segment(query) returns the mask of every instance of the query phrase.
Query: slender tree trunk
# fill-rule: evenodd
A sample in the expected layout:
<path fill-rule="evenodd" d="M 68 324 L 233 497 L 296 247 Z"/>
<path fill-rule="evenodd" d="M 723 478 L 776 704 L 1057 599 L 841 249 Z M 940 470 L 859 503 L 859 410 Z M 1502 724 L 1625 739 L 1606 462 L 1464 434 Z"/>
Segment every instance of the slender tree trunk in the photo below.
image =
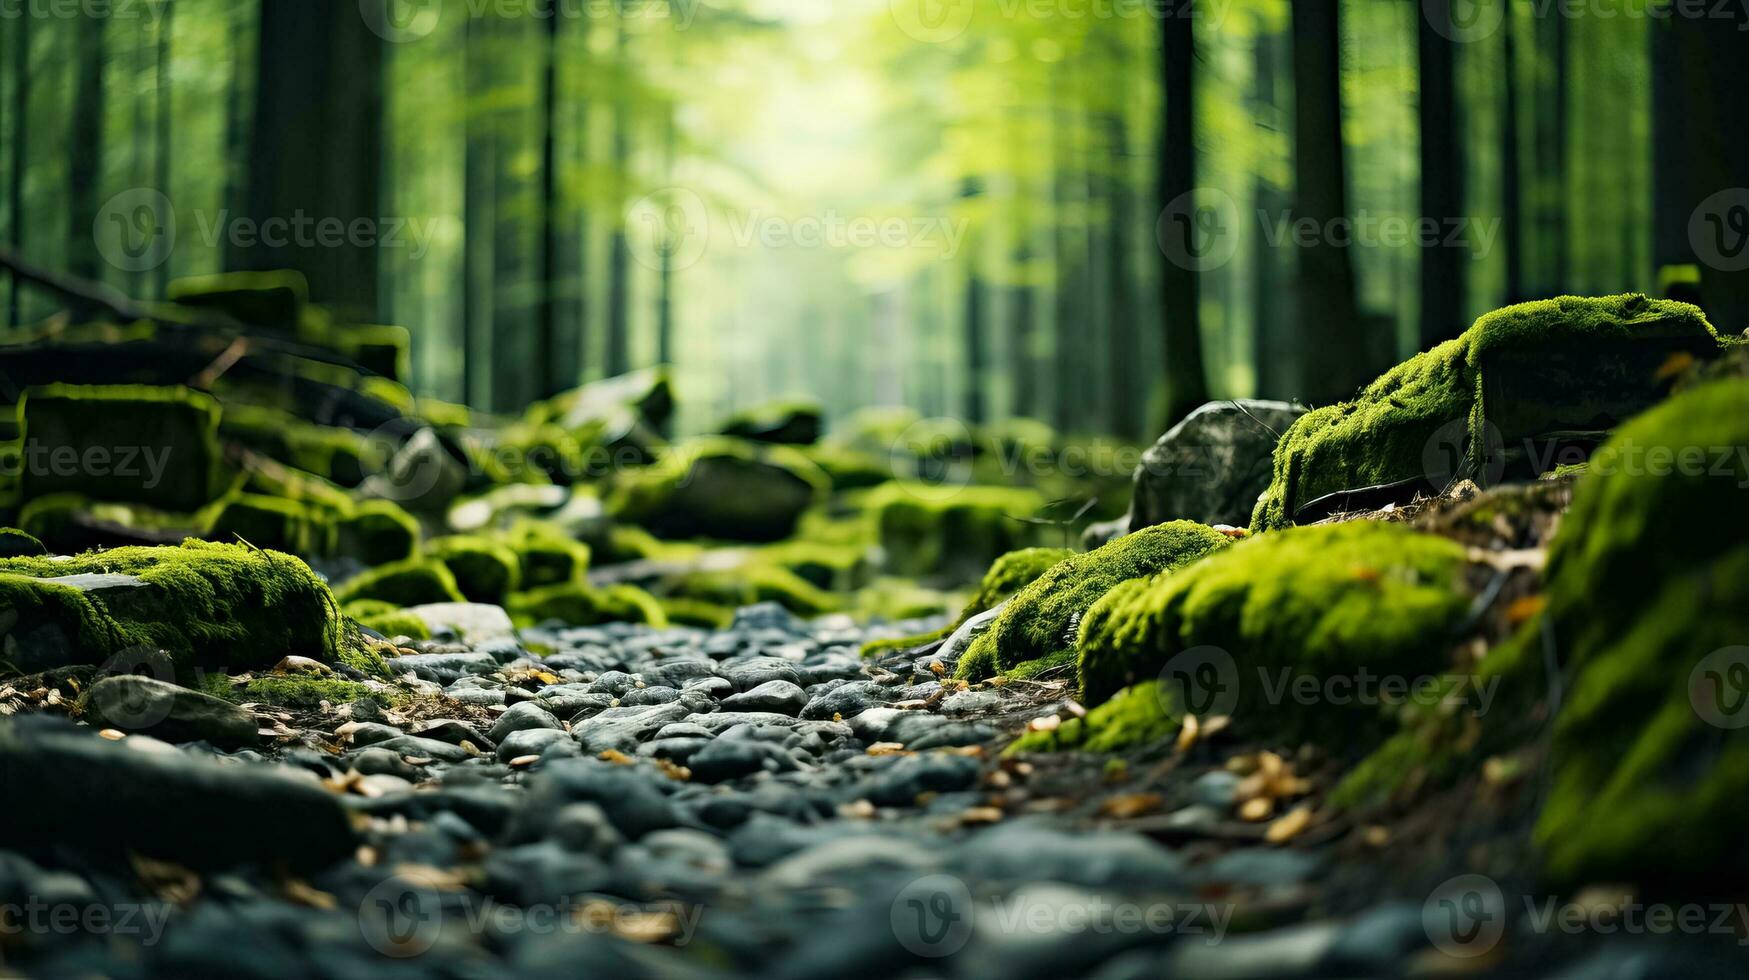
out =
<path fill-rule="evenodd" d="M 1463 163 L 1459 121 L 1454 42 L 1432 26 L 1429 15 L 1417 16 L 1420 90 L 1420 210 L 1423 218 L 1441 231 L 1434 242 L 1421 247 L 1419 348 L 1428 349 L 1463 332 L 1468 255 L 1443 243 L 1446 223 L 1464 216 Z"/>
<path fill-rule="evenodd" d="M 1505 299 L 1508 304 L 1525 300 L 1523 248 L 1523 193 L 1519 127 L 1520 123 L 1516 29 L 1511 0 L 1502 0 L 1508 6 L 1501 28 L 1504 64 L 1504 79 L 1500 120 L 1502 189 L 1502 235 L 1506 270 Z"/>
<path fill-rule="evenodd" d="M 1161 208 L 1194 192 L 1196 186 L 1194 97 L 1195 93 L 1195 41 L 1192 18 L 1181 16 L 1162 16 L 1163 112 L 1157 193 Z M 1161 433 L 1208 399 L 1200 319 L 1197 270 L 1168 256 L 1162 266 L 1163 316 L 1162 326 L 1165 387 L 1164 419 L 1158 420 Z"/>
<path fill-rule="evenodd" d="M 482 111 L 480 94 L 488 92 L 496 80 L 494 37 L 490 21 L 475 15 L 467 21 L 465 43 L 466 76 L 470 103 L 465 113 L 464 157 L 463 326 L 464 347 L 462 360 L 464 397 L 473 405 L 491 405 L 491 374 L 489 368 L 493 327 L 493 227 L 495 212 L 493 174 L 496 168 L 495 114 Z"/>
<path fill-rule="evenodd" d="M 106 56 L 105 37 L 108 18 L 88 13 L 77 20 L 74 102 L 68 132 L 69 160 L 68 183 L 68 268 L 73 274 L 90 279 L 102 278 L 102 262 L 96 247 L 94 231 L 101 202 L 99 198 L 103 157 L 103 92 Z"/>
<path fill-rule="evenodd" d="M 1257 395 L 1268 398 L 1286 398 L 1297 394 L 1301 339 L 1291 327 L 1291 298 L 1283 299 L 1288 286 L 1279 247 L 1270 243 L 1264 221 L 1274 221 L 1292 205 L 1278 185 L 1259 168 L 1253 183 L 1256 209 L 1263 218 L 1253 224 L 1255 262 L 1254 303 L 1256 334 L 1254 353 Z M 1261 32 L 1256 39 L 1253 114 L 1261 125 L 1279 125 L 1283 113 L 1279 97 L 1277 64 L 1282 48 L 1277 34 Z"/>
<path fill-rule="evenodd" d="M 1569 200 L 1568 196 L 1570 147 L 1568 128 L 1570 105 L 1571 26 L 1565 16 L 1550 17 L 1554 40 L 1554 102 L 1549 122 L 1553 135 L 1553 178 L 1556 183 L 1556 196 L 1554 238 L 1554 293 L 1561 294 L 1569 291 L 1570 279 Z"/>
<path fill-rule="evenodd" d="M 257 222 L 337 219 L 347 225 L 380 220 L 380 168 L 382 133 L 383 41 L 357 13 L 339 4 L 288 4 L 269 1 L 261 3 L 254 119 L 249 146 L 248 216 Z M 338 247 L 308 232 L 299 236 L 295 231 L 283 237 L 264 235 L 241 256 L 250 268 L 298 268 L 308 276 L 313 298 L 335 305 L 343 317 L 369 322 L 378 319 L 378 249 L 348 235 Z"/>
<path fill-rule="evenodd" d="M 1701 268 L 1701 302 L 1714 326 L 1723 334 L 1742 334 L 1749 325 L 1749 247 L 1749 206 L 1742 194 L 1715 196 L 1724 190 L 1749 187 L 1749 134 L 1741 120 L 1741 71 L 1749 55 L 1749 14 L 1734 10 L 1728 23 L 1704 16 L 1674 16 L 1668 24 L 1674 35 L 1684 103 L 1690 126 L 1684 154 L 1688 162 L 1688 183 L 1698 201 L 1676 217 L 1688 230 L 1689 245 Z"/>
<path fill-rule="evenodd" d="M 28 114 L 30 90 L 31 17 L 19 17 L 12 24 L 13 39 L 12 141 L 11 152 L 12 168 L 9 185 L 9 218 L 8 241 L 15 254 L 24 255 L 24 180 L 29 161 L 28 152 Z M 11 279 L 7 308 L 7 326 L 14 329 L 21 325 L 21 283 L 14 275 Z"/>
<path fill-rule="evenodd" d="M 229 75 L 225 98 L 224 129 L 224 162 L 225 170 L 224 205 L 231 214 L 242 214 L 248 211 L 248 157 L 250 138 L 250 128 L 246 113 L 246 80 L 249 76 L 244 67 L 247 63 L 248 51 L 254 46 L 246 39 L 246 17 L 234 10 L 225 15 L 231 34 L 229 41 Z M 246 264 L 243 252 L 233 239 L 221 243 L 223 265 L 227 268 L 242 268 Z"/>
<path fill-rule="evenodd" d="M 985 355 L 982 334 L 986 288 L 979 269 L 979 250 L 975 247 L 968 250 L 966 261 L 966 280 L 963 304 L 964 379 L 963 412 L 966 422 L 973 424 L 984 422 L 986 412 L 985 389 Z M 978 179 L 969 177 L 963 182 L 961 196 L 967 200 L 975 198 L 982 192 Z"/>
<path fill-rule="evenodd" d="M 681 244 L 664 239 L 661 248 L 657 304 L 657 364 L 670 365 L 673 361 L 673 325 L 672 306 L 673 252 Z M 672 178 L 676 123 L 671 106 L 664 117 L 663 147 L 663 163 L 665 180 Z"/>
<path fill-rule="evenodd" d="M 173 54 L 173 15 L 175 7 L 174 2 L 164 4 L 161 10 L 156 41 L 155 85 L 154 90 L 156 105 L 155 117 L 156 133 L 154 141 L 154 177 L 151 184 L 173 201 L 175 197 L 170 186 L 172 154 L 172 105 L 170 75 L 171 61 Z M 165 261 L 155 269 L 154 296 L 164 297 L 172 270 L 170 261 Z"/>
<path fill-rule="evenodd" d="M 617 190 L 609 259 L 609 288 L 604 359 L 606 372 L 609 377 L 626 373 L 630 369 L 629 352 L 629 297 L 630 257 L 625 225 L 629 181 L 627 172 L 630 162 L 630 128 L 632 121 L 625 97 L 623 93 L 616 96 L 613 111 L 612 162 L 614 183 Z M 618 65 L 627 65 L 628 37 L 623 21 L 618 25 L 617 44 Z"/>
<path fill-rule="evenodd" d="M 1055 273 L 1051 362 L 1054 366 L 1054 380 L 1052 384 L 1053 422 L 1059 431 L 1066 432 L 1080 422 L 1075 410 L 1083 405 L 1079 390 L 1081 376 L 1077 366 L 1084 347 L 1082 336 L 1086 323 L 1086 305 L 1080 300 L 1081 283 L 1080 238 L 1075 232 L 1070 212 L 1078 207 L 1072 197 L 1078 163 L 1070 142 L 1070 107 L 1059 104 L 1053 111 L 1053 238 Z"/>
<path fill-rule="evenodd" d="M 1348 220 L 1340 80 L 1339 0 L 1297 0 L 1292 9 L 1296 106 L 1296 153 L 1297 199 L 1296 218 L 1313 222 L 1320 230 L 1343 226 Z M 1346 235 L 1319 235 L 1313 243 L 1298 250 L 1299 312 L 1304 349 L 1301 395 L 1317 405 L 1348 398 L 1358 387 L 1377 373 L 1366 328 L 1358 316 L 1353 268 Z"/>
<path fill-rule="evenodd" d="M 542 232 L 540 278 L 540 299 L 536 315 L 536 344 L 537 398 L 551 397 L 564 387 L 566 366 L 559 359 L 559 294 L 564 285 L 560 272 L 561 228 L 564 216 L 559 190 L 557 132 L 562 100 L 559 85 L 561 18 L 555 10 L 550 12 L 545 25 L 546 43 L 543 81 L 542 146 L 540 197 Z"/>
<path fill-rule="evenodd" d="M 1041 417 L 1043 394 L 1035 376 L 1037 360 L 1037 306 L 1036 289 L 1030 279 L 1033 256 L 1030 224 L 1023 220 L 1019 235 L 1021 239 L 1015 255 L 1015 262 L 1020 278 L 1012 290 L 1013 347 L 1012 358 L 1014 365 L 1013 383 L 1016 387 L 1014 403 L 1016 414 L 1032 418 Z"/>
<path fill-rule="evenodd" d="M 1139 331 L 1136 319 L 1135 289 L 1131 274 L 1133 253 L 1130 226 L 1134 202 L 1127 169 L 1129 154 L 1127 135 L 1122 117 L 1113 114 L 1105 120 L 1112 172 L 1107 174 L 1105 182 L 1108 210 L 1105 232 L 1108 244 L 1107 287 L 1110 304 L 1107 356 L 1108 383 L 1111 396 L 1108 430 L 1120 436 L 1132 436 L 1138 433 L 1143 414 L 1139 383 Z"/>

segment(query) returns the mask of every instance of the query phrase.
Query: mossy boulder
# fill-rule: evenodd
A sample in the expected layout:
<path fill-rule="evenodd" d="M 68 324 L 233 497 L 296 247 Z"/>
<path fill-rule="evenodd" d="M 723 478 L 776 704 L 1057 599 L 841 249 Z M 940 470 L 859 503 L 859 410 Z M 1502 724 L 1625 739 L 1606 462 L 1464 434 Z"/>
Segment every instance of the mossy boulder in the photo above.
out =
<path fill-rule="evenodd" d="M 838 444 L 822 442 L 802 449 L 806 456 L 826 474 L 834 491 L 851 490 L 876 486 L 894 479 L 895 475 L 891 460 L 885 456 Z"/>
<path fill-rule="evenodd" d="M 1282 735 L 1351 734 L 1348 728 L 1319 723 L 1322 700 L 1303 705 L 1271 693 L 1293 690 L 1304 676 L 1319 683 L 1331 676 L 1356 677 L 1360 671 L 1412 679 L 1440 675 L 1448 669 L 1458 627 L 1472 604 L 1464 546 L 1396 524 L 1357 521 L 1288 530 L 1247 540 L 1178 571 L 1120 584 L 1092 606 L 1082 621 L 1078 647 L 1081 691 L 1088 704 L 1099 704 L 1130 684 L 1158 678 L 1178 654 L 1209 652 L 1215 675 L 1206 696 L 1231 691 L 1231 711 L 1239 722 L 1271 726 Z M 1377 704 L 1358 706 L 1377 718 Z"/>
<path fill-rule="evenodd" d="M 449 569 L 464 597 L 471 602 L 502 605 L 510 593 L 521 588 L 522 571 L 517 553 L 505 544 L 484 536 L 458 535 L 434 539 L 426 543 L 423 554 L 428 558 L 441 563 Z"/>
<path fill-rule="evenodd" d="M 772 565 L 749 563 L 736 568 L 720 571 L 697 571 L 666 577 L 653 588 L 663 599 L 688 599 L 732 609 L 768 601 L 776 602 L 798 615 L 815 616 L 840 608 L 840 600 L 787 569 Z"/>
<path fill-rule="evenodd" d="M 23 457 L 19 491 L 22 501 L 59 493 L 78 493 L 95 499 L 140 504 L 171 511 L 196 511 L 221 495 L 229 485 L 217 439 L 220 410 L 212 396 L 185 388 L 135 385 L 91 386 L 57 384 L 26 389 L 16 407 Z"/>
<path fill-rule="evenodd" d="M 338 603 L 320 578 L 295 556 L 243 546 L 190 540 L 177 547 L 126 547 L 67 558 L 19 557 L 0 560 L 0 609 L 17 613 L 5 639 L 6 659 L 20 670 L 37 670 L 70 664 L 100 663 L 123 651 L 167 652 L 179 673 L 196 669 L 246 670 L 270 665 L 287 656 L 304 656 L 331 663 L 342 659 L 343 641 Z"/>
<path fill-rule="evenodd" d="M 584 626 L 615 622 L 645 623 L 662 629 L 669 624 L 659 601 L 643 590 L 629 585 L 617 585 L 599 589 L 574 583 L 568 583 L 514 594 L 508 608 L 518 626 L 529 626 L 552 620 L 573 626 Z"/>
<path fill-rule="evenodd" d="M 59 493 L 34 498 L 20 508 L 16 518 L 19 528 L 41 540 L 50 553 L 74 554 L 93 549 L 140 545 L 174 545 L 191 536 L 207 536 L 213 521 L 223 506 L 222 499 L 193 512 L 162 510 L 145 505 L 96 500 L 78 493 Z"/>
<path fill-rule="evenodd" d="M 308 284 L 303 274 L 290 270 L 231 272 L 178 279 L 168 283 L 166 298 L 180 305 L 222 313 L 247 326 L 262 327 L 286 333 L 296 333 L 299 329 L 308 299 Z"/>
<path fill-rule="evenodd" d="M 818 403 L 806 401 L 781 401 L 754 407 L 738 413 L 725 421 L 718 431 L 724 435 L 758 442 L 802 446 L 817 443 L 823 431 L 823 411 Z"/>
<path fill-rule="evenodd" d="M 987 665 L 1008 672 L 1030 662 L 1052 659 L 1062 662 L 1072 659 L 1082 619 L 1092 605 L 1120 583 L 1184 569 L 1232 545 L 1232 538 L 1204 525 L 1183 521 L 1145 528 L 1094 551 L 1072 556 L 1055 564 L 1017 592 L 983 635 L 974 642 L 966 660 L 962 661 L 961 677 L 970 680 L 982 679 L 972 672 Z"/>
<path fill-rule="evenodd" d="M 1307 410 L 1284 402 L 1226 400 L 1206 403 L 1175 425 L 1145 452 L 1135 471 L 1125 532 L 1173 520 L 1191 520 L 1210 525 L 1248 525 L 1258 499 L 1271 481 L 1273 452 L 1281 437 Z"/>
<path fill-rule="evenodd" d="M 1591 462 L 1550 551 L 1547 614 L 1569 681 L 1556 721 L 1550 756 L 1553 780 L 1536 830 L 1550 876 L 1559 882 L 1697 880 L 1743 877 L 1749 866 L 1738 843 L 1741 803 L 1749 794 L 1749 717 L 1742 680 L 1749 668 L 1749 449 L 1749 383 L 1725 379 L 1697 387 L 1621 428 Z"/>
<path fill-rule="evenodd" d="M 1279 528 L 1350 506 L 1370 506 L 1443 488 L 1451 479 L 1468 477 L 1486 485 L 1508 476 L 1536 477 L 1541 463 L 1572 449 L 1593 449 L 1610 429 L 1662 399 L 1672 379 L 1665 367 L 1675 358 L 1711 358 L 1720 351 L 1719 339 L 1699 309 L 1687 304 L 1630 294 L 1596 298 L 1565 297 L 1511 306 L 1481 317 L 1465 334 L 1396 366 L 1364 389 L 1354 401 L 1317 409 L 1293 424 L 1275 450 L 1272 481 L 1252 515 L 1255 529 Z"/>
<path fill-rule="evenodd" d="M 360 599 L 374 599 L 405 607 L 427 604 L 465 601 L 454 576 L 445 565 L 438 561 L 425 559 L 410 559 L 370 569 L 342 583 L 335 593 L 340 602 L 349 604 Z"/>
<path fill-rule="evenodd" d="M 388 500 L 366 500 L 356 504 L 340 517 L 336 534 L 336 550 L 339 555 L 355 558 L 367 565 L 374 566 L 409 560 L 419 552 L 420 528 L 417 520 L 397 504 Z"/>
<path fill-rule="evenodd" d="M 886 484 L 869 492 L 867 509 L 889 573 L 909 577 L 927 577 L 955 584 L 976 580 L 993 560 L 1005 553 L 1039 544 L 1037 527 L 1027 522 L 1047 505 L 1042 493 L 1026 488 L 979 486 L 951 487 L 907 482 Z"/>
<path fill-rule="evenodd" d="M 806 456 L 791 447 L 765 445 L 724 437 L 694 440 L 668 449 L 653 466 L 618 473 L 604 502 L 608 513 L 618 520 L 640 524 L 662 538 L 710 538 L 741 541 L 775 541 L 791 536 L 802 513 L 825 497 L 831 482 Z"/>
<path fill-rule="evenodd" d="M 342 487 L 358 487 L 369 474 L 380 471 L 389 461 L 387 445 L 372 442 L 368 437 L 349 428 L 313 424 L 283 410 L 259 406 L 227 404 L 219 428 L 221 438 L 244 446 L 301 471 L 317 475 Z"/>
<path fill-rule="evenodd" d="M 565 584 L 582 584 L 591 562 L 592 554 L 589 546 L 572 538 L 558 525 L 535 520 L 520 520 L 502 534 L 501 539 L 515 554 L 519 562 L 520 588 L 530 590 Z"/>
<path fill-rule="evenodd" d="M 300 501 L 256 494 L 242 493 L 229 497 L 204 536 L 217 541 L 234 541 L 239 539 L 255 546 L 305 556 L 320 556 L 330 554 L 334 547 L 336 515 Z"/>
<path fill-rule="evenodd" d="M 40 540 L 25 532 L 14 528 L 0 528 L 0 558 L 7 558 L 27 556 L 35 556 L 47 554 L 47 550 Z"/>

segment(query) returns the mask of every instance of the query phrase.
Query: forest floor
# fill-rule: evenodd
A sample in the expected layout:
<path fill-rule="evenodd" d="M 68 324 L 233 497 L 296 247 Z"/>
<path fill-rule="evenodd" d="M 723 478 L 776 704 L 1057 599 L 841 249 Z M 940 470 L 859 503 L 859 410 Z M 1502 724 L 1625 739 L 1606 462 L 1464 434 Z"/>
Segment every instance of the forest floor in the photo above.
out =
<path fill-rule="evenodd" d="M 1388 976 L 1483 972 L 1577 977 L 1710 976 L 1742 964 L 1735 934 L 1672 943 L 1655 935 L 1601 937 L 1594 916 L 1623 907 L 1609 895 L 1532 896 L 1528 839 L 1538 789 L 1513 772 L 1490 771 L 1378 819 L 1324 816 L 1316 805 L 1344 768 L 1312 746 L 1252 743 L 1214 723 L 1125 754 L 1004 754 L 1016 735 L 1079 715 L 1067 675 L 965 687 L 931 647 L 862 658 L 861 643 L 884 634 L 833 616 L 807 623 L 768 603 L 742 609 L 726 630 L 611 625 L 436 638 L 391 650 L 393 700 L 319 699 L 324 680 L 238 676 L 228 683 L 306 683 L 312 696 L 299 706 L 247 704 L 264 741 L 228 752 L 191 737 L 232 719 L 166 705 L 186 726 L 181 749 L 144 735 L 79 728 L 56 717 L 77 697 L 77 672 L 15 680 L 0 690 L 0 711 L 21 715 L 0 740 L 0 775 L 15 785 L 23 764 L 45 774 L 40 797 L 5 804 L 67 814 L 56 843 L 29 853 L 0 851 L 0 974 L 151 976 L 708 976 L 1205 977 Z M 185 862 L 105 856 L 103 826 L 129 821 L 119 839 L 197 833 L 249 870 L 203 871 L 197 854 Z M 362 845 L 338 861 L 299 861 L 326 843 L 295 792 L 316 785 L 343 805 Z M 1494 527 L 1494 540 L 1546 542 L 1559 490 Z M 1369 516 L 1448 528 L 1474 503 L 1465 495 Z M 184 807 L 129 806 L 166 779 L 167 766 L 200 790 Z M 249 770 L 292 772 L 296 779 L 248 781 Z M 1499 869 L 1493 877 L 1457 874 L 1459 866 Z M 1697 904 L 1709 916 L 1743 909 Z"/>

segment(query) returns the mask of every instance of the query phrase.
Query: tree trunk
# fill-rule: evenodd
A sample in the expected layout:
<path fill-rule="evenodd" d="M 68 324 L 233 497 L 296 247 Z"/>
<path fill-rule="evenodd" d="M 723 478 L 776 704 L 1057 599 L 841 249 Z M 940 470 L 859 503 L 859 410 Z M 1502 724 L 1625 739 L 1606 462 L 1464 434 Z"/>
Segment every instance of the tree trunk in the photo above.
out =
<path fill-rule="evenodd" d="M 262 223 L 337 220 L 350 227 L 355 221 L 379 222 L 383 65 L 383 42 L 356 12 L 337 4 L 287 4 L 268 1 L 261 4 L 255 101 L 249 151 L 247 214 L 265 232 L 255 243 L 242 249 L 242 264 L 255 269 L 297 268 L 309 278 L 312 298 L 334 305 L 343 317 L 370 322 L 379 318 L 377 248 L 348 233 L 339 245 L 321 241 L 313 230 L 268 236 Z"/>
<path fill-rule="evenodd" d="M 541 230 L 540 297 L 536 313 L 536 398 L 551 397 L 565 387 L 564 371 L 569 365 L 561 365 L 559 357 L 559 293 L 563 286 L 559 269 L 563 207 L 559 193 L 557 131 L 562 100 L 559 88 L 561 18 L 555 11 L 546 18 L 542 100 L 542 135 L 540 197 Z"/>
<path fill-rule="evenodd" d="M 489 365 L 493 327 L 493 227 L 495 211 L 493 175 L 496 168 L 495 115 L 483 112 L 477 99 L 495 83 L 491 22 L 475 15 L 467 21 L 464 47 L 469 104 L 464 114 L 464 127 L 463 277 L 462 288 L 464 349 L 462 353 L 463 389 L 468 403 L 483 406 L 491 404 L 491 377 Z"/>
<path fill-rule="evenodd" d="M 1446 223 L 1464 216 L 1464 165 L 1458 115 L 1454 42 L 1433 27 L 1429 15 L 1417 16 L 1420 93 L 1420 213 L 1439 230 L 1437 241 L 1421 246 L 1419 346 L 1423 351 L 1460 334 L 1464 328 L 1468 255 L 1458 249 L 1443 246 Z"/>
<path fill-rule="evenodd" d="M 109 18 L 88 15 L 78 18 L 75 39 L 75 93 L 68 133 L 69 148 L 67 254 L 68 270 L 75 275 L 90 279 L 102 279 L 102 260 L 97 250 L 94 230 L 98 219 L 100 184 L 104 153 L 103 138 L 103 90 L 106 56 L 104 41 Z"/>
<path fill-rule="evenodd" d="M 171 59 L 173 54 L 173 23 L 174 3 L 165 3 L 161 10 L 156 41 L 155 114 L 156 133 L 154 141 L 154 174 L 152 185 L 174 201 L 174 195 L 170 186 L 172 155 L 172 104 L 170 78 Z M 161 298 L 165 295 L 172 268 L 167 260 L 155 269 L 154 296 Z"/>
<path fill-rule="evenodd" d="M 12 24 L 13 38 L 12 144 L 11 151 L 12 168 L 9 185 L 9 219 L 8 240 L 14 254 L 24 255 L 24 177 L 28 163 L 28 113 L 30 94 L 30 17 L 20 17 Z M 21 325 L 21 281 L 14 275 L 10 281 L 6 325 L 14 329 Z"/>
<path fill-rule="evenodd" d="M 661 250 L 658 289 L 656 326 L 657 336 L 657 364 L 671 365 L 674 357 L 672 307 L 673 252 L 682 242 L 663 240 Z M 664 117 L 663 146 L 664 180 L 671 180 L 674 158 L 675 132 L 676 120 L 671 106 Z"/>
<path fill-rule="evenodd" d="M 1107 357 L 1108 383 L 1111 396 L 1108 421 L 1109 431 L 1122 437 L 1136 436 L 1144 414 L 1140 399 L 1138 355 L 1140 350 L 1134 287 L 1131 275 L 1133 253 L 1130 226 L 1134 202 L 1127 169 L 1129 153 L 1124 123 L 1120 116 L 1112 114 L 1105 121 L 1110 150 L 1108 159 L 1115 172 L 1107 173 L 1105 182 L 1108 211 L 1105 231 L 1108 244 L 1107 288 L 1110 304 Z"/>
<path fill-rule="evenodd" d="M 985 417 L 985 398 L 984 385 L 985 357 L 982 336 L 985 285 L 980 277 L 978 249 L 974 247 L 968 250 L 966 261 L 967 270 L 964 296 L 963 323 L 964 356 L 963 377 L 964 386 L 963 403 L 964 421 L 970 424 L 982 423 Z M 969 200 L 977 197 L 982 192 L 977 178 L 967 177 L 962 186 L 962 198 Z"/>
<path fill-rule="evenodd" d="M 1525 301 L 1523 249 L 1523 196 L 1521 171 L 1519 121 L 1519 96 L 1516 31 L 1510 0 L 1502 0 L 1508 6 L 1501 28 L 1504 64 L 1503 93 L 1500 119 L 1502 191 L 1502 219 L 1501 236 L 1503 240 L 1505 271 L 1505 302 L 1509 304 Z"/>
<path fill-rule="evenodd" d="M 1299 314 L 1305 351 L 1300 395 L 1316 405 L 1345 399 L 1377 373 L 1366 328 L 1358 316 L 1348 236 L 1323 234 L 1322 230 L 1341 227 L 1348 221 L 1340 81 L 1339 0 L 1297 0 L 1292 11 L 1296 112 L 1297 219 L 1314 223 L 1321 233 L 1298 250 Z"/>
<path fill-rule="evenodd" d="M 1671 17 L 1667 28 L 1674 32 L 1676 62 L 1680 66 L 1682 99 L 1689 125 L 1687 142 L 1681 145 L 1688 164 L 1687 183 L 1695 200 L 1672 219 L 1683 222 L 1691 251 L 1700 265 L 1702 306 L 1721 334 L 1742 334 L 1749 325 L 1749 195 L 1740 190 L 1749 186 L 1749 129 L 1741 124 L 1741 67 L 1749 61 L 1749 14 L 1734 10 L 1727 24 L 1701 15 Z"/>
<path fill-rule="evenodd" d="M 1292 300 L 1280 248 L 1270 242 L 1265 221 L 1274 221 L 1292 205 L 1283 190 L 1259 168 L 1253 183 L 1256 211 L 1264 218 L 1253 224 L 1255 271 L 1253 283 L 1255 328 L 1254 361 L 1256 376 L 1255 392 L 1260 397 L 1282 399 L 1297 395 L 1301 347 L 1299 334 L 1292 327 Z M 1279 124 L 1283 114 L 1278 89 L 1278 59 L 1282 49 L 1278 34 L 1260 32 L 1256 39 L 1253 114 L 1260 125 Z"/>
<path fill-rule="evenodd" d="M 1158 194 L 1160 208 L 1194 192 L 1196 185 L 1194 87 L 1196 57 L 1193 18 L 1168 15 L 1162 18 L 1162 61 L 1164 94 Z M 1165 416 L 1157 427 L 1161 433 L 1208 399 L 1201 333 L 1197 270 L 1168 257 L 1162 266 L 1163 318 L 1162 328 L 1165 384 Z"/>
<path fill-rule="evenodd" d="M 606 374 L 611 377 L 626 373 L 629 369 L 629 295 L 630 257 L 625 224 L 627 198 L 631 116 L 623 92 L 616 96 L 613 110 L 612 163 L 614 185 L 619 192 L 614 197 L 616 210 L 611 241 L 608 303 L 604 359 Z M 623 21 L 617 26 L 617 63 L 623 67 L 627 62 L 628 37 Z"/>

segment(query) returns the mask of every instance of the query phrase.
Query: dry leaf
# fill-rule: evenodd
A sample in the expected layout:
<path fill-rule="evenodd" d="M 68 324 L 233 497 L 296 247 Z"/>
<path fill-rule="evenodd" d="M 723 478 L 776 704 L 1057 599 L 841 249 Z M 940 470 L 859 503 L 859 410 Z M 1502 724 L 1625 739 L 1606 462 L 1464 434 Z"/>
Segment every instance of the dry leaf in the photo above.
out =
<path fill-rule="evenodd" d="M 1196 744 L 1200 731 L 1200 724 L 1196 714 L 1186 714 L 1176 742 L 1176 748 L 1180 753 L 1187 752 Z"/>
<path fill-rule="evenodd" d="M 525 768 L 531 766 L 540 760 L 541 756 L 534 754 L 515 757 L 508 763 L 511 768 Z"/>
<path fill-rule="evenodd" d="M 907 754 L 903 744 L 895 742 L 877 742 L 867 747 L 866 754 L 872 756 L 881 756 Z"/>
<path fill-rule="evenodd" d="M 1048 715 L 1035 718 L 1029 722 L 1027 727 L 1029 731 L 1042 732 L 1049 732 L 1057 730 L 1061 724 L 1061 718 L 1056 715 Z"/>
<path fill-rule="evenodd" d="M 119 741 L 126 738 L 125 733 L 115 729 L 104 729 L 99 732 L 100 737 L 112 741 Z"/>
<path fill-rule="evenodd" d="M 983 806 L 968 808 L 959 815 L 959 819 L 962 824 L 993 824 L 1001 821 L 1005 816 L 1002 810 L 996 807 Z"/>
<path fill-rule="evenodd" d="M 1311 807 L 1302 805 L 1293 809 L 1283 816 L 1271 823 L 1265 834 L 1265 841 L 1274 844 L 1280 844 L 1288 842 L 1301 834 L 1310 826 L 1312 815 Z"/>
<path fill-rule="evenodd" d="M 1510 604 L 1506 611 L 1507 622 L 1513 626 L 1520 626 L 1542 612 L 1546 605 L 1546 598 L 1541 595 L 1532 595 L 1519 598 Z"/>
<path fill-rule="evenodd" d="M 1248 822 L 1260 822 L 1269 818 L 1274 813 L 1274 801 L 1268 797 L 1260 796 L 1255 798 L 1248 800 L 1240 806 L 1239 813 L 1240 818 Z"/>
<path fill-rule="evenodd" d="M 608 749 L 598 753 L 597 759 L 617 765 L 630 766 L 637 764 L 635 759 L 616 749 Z"/>
<path fill-rule="evenodd" d="M 1116 819 L 1131 819 L 1159 811 L 1163 804 L 1163 798 L 1157 793 L 1137 793 L 1114 796 L 1106 799 L 1099 808 L 1099 815 Z"/>

